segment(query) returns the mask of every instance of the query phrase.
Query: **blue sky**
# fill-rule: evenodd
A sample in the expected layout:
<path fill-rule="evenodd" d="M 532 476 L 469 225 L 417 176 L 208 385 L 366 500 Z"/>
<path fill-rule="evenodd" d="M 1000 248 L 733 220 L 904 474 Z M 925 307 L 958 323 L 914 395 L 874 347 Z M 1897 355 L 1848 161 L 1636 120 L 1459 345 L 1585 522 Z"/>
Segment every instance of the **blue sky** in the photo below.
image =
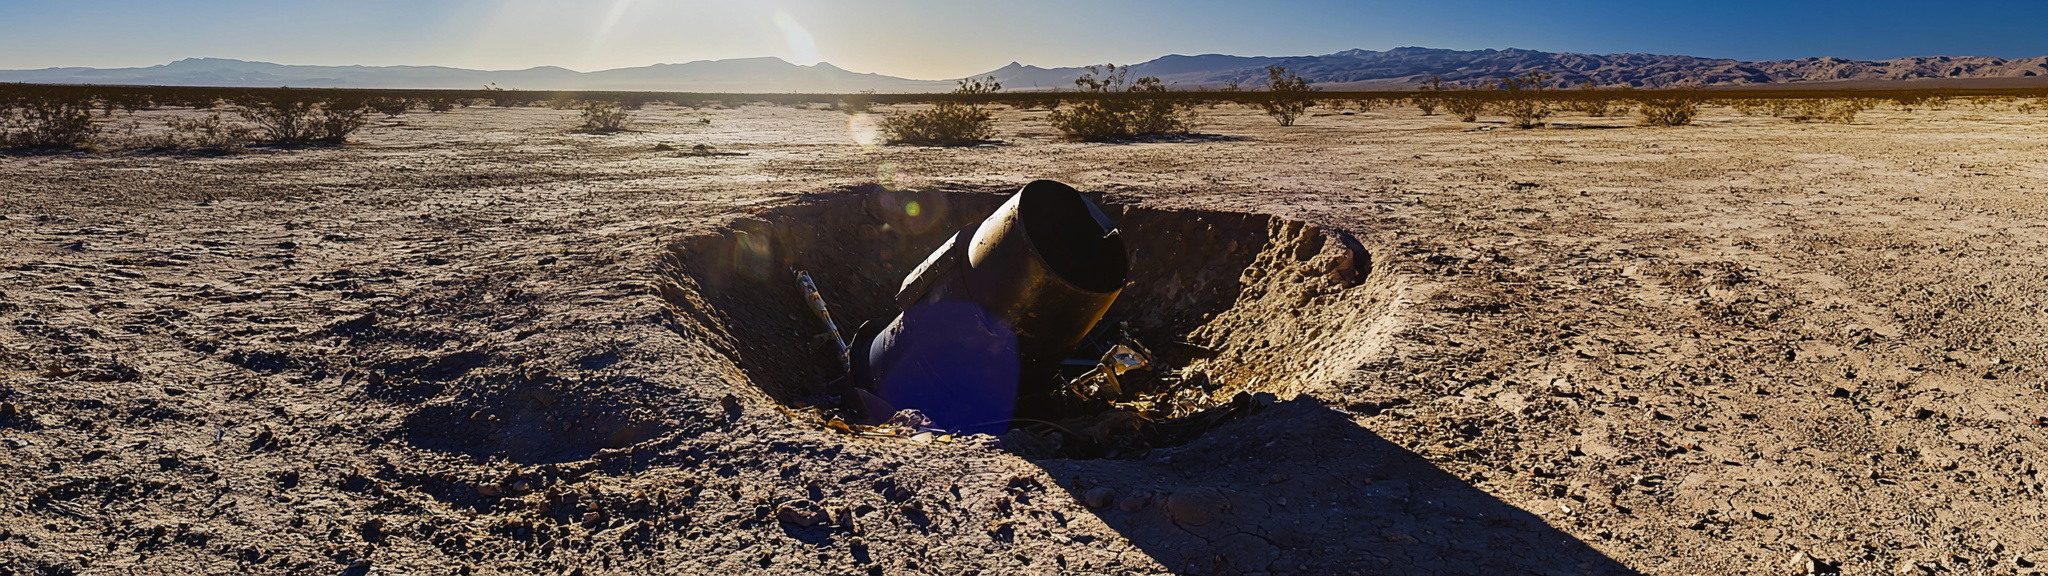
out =
<path fill-rule="evenodd" d="M 1871 1 L 1500 1 L 1496 0 L 1229 2 L 1200 0 L 1134 1 L 791 0 L 728 2 L 681 0 L 354 0 L 350 1 L 0 0 L 0 69 L 147 66 L 187 57 L 219 57 L 293 64 L 436 65 L 488 69 L 514 69 L 545 65 L 590 70 L 723 58 L 775 56 L 803 64 L 824 60 L 850 70 L 916 78 L 954 78 L 993 69 L 1014 60 L 1047 67 L 1139 62 L 1167 54 L 1301 55 L 1407 46 L 1470 49 L 1514 47 L 1559 52 L 1681 54 L 1751 60 L 1827 56 L 1868 59 L 1921 55 L 1977 55 L 2020 57 L 2048 55 L 2048 0 L 1955 3 Z"/>

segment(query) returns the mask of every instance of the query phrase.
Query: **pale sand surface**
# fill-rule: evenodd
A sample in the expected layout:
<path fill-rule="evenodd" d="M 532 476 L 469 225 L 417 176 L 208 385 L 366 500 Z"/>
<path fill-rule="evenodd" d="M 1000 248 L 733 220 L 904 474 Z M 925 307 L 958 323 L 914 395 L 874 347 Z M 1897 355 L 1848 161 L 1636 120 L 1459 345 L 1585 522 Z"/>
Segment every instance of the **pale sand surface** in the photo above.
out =
<path fill-rule="evenodd" d="M 474 108 L 381 121 L 342 147 L 238 155 L 0 156 L 0 403 L 0 573 L 333 573 L 364 557 L 376 573 L 1285 574 L 1789 574 L 1796 551 L 1860 575 L 1924 569 L 1969 574 L 2035 573 L 2048 558 L 2047 462 L 2048 114 L 1956 106 L 1940 111 L 1867 111 L 1852 125 L 1802 124 L 1709 108 L 1697 127 L 1643 128 L 1626 118 L 1554 117 L 1579 129 L 1516 130 L 1398 109 L 1310 117 L 1287 129 L 1246 108 L 1204 109 L 1203 140 L 1104 145 L 1055 142 L 1041 111 L 1000 113 L 1001 146 L 953 149 L 861 146 L 857 121 L 837 112 L 758 107 L 702 112 L 650 106 L 632 134 L 573 135 L 574 111 Z M 1233 291 L 1196 335 L 1224 350 L 1209 366 L 1237 388 L 1302 396 L 1141 460 L 1023 459 L 976 439 L 941 445 L 850 439 L 776 408 L 802 394 L 805 328 L 795 317 L 732 304 L 783 285 L 725 284 L 706 247 L 730 247 L 754 219 L 865 238 L 787 248 L 781 257 L 840 266 L 818 280 L 851 310 L 874 308 L 858 253 L 881 237 L 859 211 L 884 176 L 898 189 L 1002 194 L 1041 177 L 1100 192 L 1118 215 L 1185 237 L 1147 240 L 1183 279 L 1135 278 L 1152 295 L 1209 270 Z M 1324 265 L 1336 248 L 1296 249 L 1321 229 L 1356 238 L 1369 274 L 1342 281 Z M 810 499 L 842 524 L 804 527 L 777 519 L 777 505 Z M 672 157 L 654 144 L 713 146 L 745 156 Z M 1236 211 L 1280 216 L 1271 225 L 1222 226 Z M 1101 508 L 1084 501 L 1101 486 L 1116 492 Z M 934 197 L 967 210 L 981 196 Z"/>

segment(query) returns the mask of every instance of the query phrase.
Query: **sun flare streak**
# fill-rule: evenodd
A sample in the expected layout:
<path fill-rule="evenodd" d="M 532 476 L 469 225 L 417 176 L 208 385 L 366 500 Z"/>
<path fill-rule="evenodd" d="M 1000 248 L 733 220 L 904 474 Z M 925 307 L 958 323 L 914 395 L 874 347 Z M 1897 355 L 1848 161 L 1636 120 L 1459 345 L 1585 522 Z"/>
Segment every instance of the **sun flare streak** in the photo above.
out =
<path fill-rule="evenodd" d="M 809 32 L 790 15 L 786 11 L 778 10 L 773 15 L 773 22 L 782 33 L 791 53 L 793 63 L 807 66 L 816 64 L 818 60 L 815 41 Z"/>
<path fill-rule="evenodd" d="M 615 0 L 602 21 L 594 36 L 593 43 L 602 42 L 615 28 L 633 4 L 633 0 Z"/>
<path fill-rule="evenodd" d="M 631 9 L 634 0 L 615 0 L 606 12 L 585 50 L 583 57 L 583 61 L 586 66 L 603 51 L 606 44 L 612 39 L 612 35 L 623 18 Z"/>

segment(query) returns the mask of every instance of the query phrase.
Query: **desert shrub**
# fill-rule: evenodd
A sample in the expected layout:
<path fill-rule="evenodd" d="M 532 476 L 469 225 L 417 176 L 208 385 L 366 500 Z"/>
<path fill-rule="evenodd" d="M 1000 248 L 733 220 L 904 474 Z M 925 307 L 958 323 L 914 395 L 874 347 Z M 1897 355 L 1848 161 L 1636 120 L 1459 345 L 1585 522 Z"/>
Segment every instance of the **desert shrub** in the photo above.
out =
<path fill-rule="evenodd" d="M 1924 104 L 1930 110 L 1946 110 L 1951 103 L 1953 99 L 1961 96 L 1959 91 L 1952 89 L 1933 89 L 1925 92 L 1925 97 Z"/>
<path fill-rule="evenodd" d="M 359 97 L 345 96 L 327 100 L 321 105 L 317 117 L 320 130 L 318 141 L 334 143 L 341 143 L 351 134 L 369 123 L 368 115 L 371 110 L 366 99 Z"/>
<path fill-rule="evenodd" d="M 106 116 L 111 116 L 113 110 L 119 109 L 132 114 L 139 111 L 156 109 L 158 104 L 154 97 L 148 93 L 129 92 L 105 94 L 100 97 L 100 104 Z"/>
<path fill-rule="evenodd" d="M 1422 111 L 1425 116 L 1435 114 L 1437 109 L 1442 103 L 1442 97 L 1444 89 L 1441 78 L 1433 75 L 1431 80 L 1423 85 L 1416 94 L 1410 97 L 1410 101 Z"/>
<path fill-rule="evenodd" d="M 1801 122 L 1815 121 L 1842 124 L 1852 123 L 1858 114 L 1875 106 L 1875 100 L 1863 98 L 1813 98 L 1811 99 L 1801 99 L 1793 103 L 1799 113 L 1791 118 Z"/>
<path fill-rule="evenodd" d="M 319 136 L 319 128 L 314 116 L 319 104 L 312 98 L 284 93 L 278 93 L 267 96 L 247 96 L 234 99 L 237 114 L 256 125 L 268 140 L 279 143 L 295 144 L 311 142 Z"/>
<path fill-rule="evenodd" d="M 1284 66 L 1270 65 L 1266 67 L 1267 75 L 1267 93 L 1260 99 L 1259 104 L 1263 110 L 1283 127 L 1292 126 L 1299 117 L 1316 102 L 1310 97 L 1313 91 L 1310 82 L 1296 74 L 1289 72 Z"/>
<path fill-rule="evenodd" d="M 926 111 L 891 113 L 884 119 L 881 128 L 890 144 L 939 145 L 953 145 L 973 143 L 989 140 L 994 137 L 994 115 L 979 105 L 955 100 L 942 100 Z M 975 96 L 992 94 L 1003 89 L 1000 83 L 990 77 L 986 79 L 963 79 L 951 94 Z"/>
<path fill-rule="evenodd" d="M 440 113 L 448 112 L 453 110 L 457 104 L 456 101 L 446 97 L 434 97 L 425 100 L 425 108 L 431 112 Z"/>
<path fill-rule="evenodd" d="M 875 90 L 869 89 L 855 93 L 843 95 L 840 100 L 840 109 L 848 113 L 864 113 L 870 110 L 873 103 Z"/>
<path fill-rule="evenodd" d="M 1223 93 L 1222 97 L 1211 99 L 1205 99 L 1198 104 L 1209 109 L 1214 109 L 1223 104 L 1230 103 L 1244 103 L 1249 100 L 1243 95 L 1245 79 L 1234 78 L 1223 80 L 1223 85 L 1215 91 Z"/>
<path fill-rule="evenodd" d="M 1530 71 L 1522 76 L 1501 78 L 1501 85 L 1505 90 L 1494 103 L 1494 111 L 1509 118 L 1515 127 L 1526 129 L 1542 126 L 1544 119 L 1554 112 L 1554 104 L 1545 91 L 1545 83 L 1551 76 L 1537 71 Z"/>
<path fill-rule="evenodd" d="M 1906 93 L 1892 96 L 1889 100 L 1892 106 L 1901 111 L 1909 112 L 1921 107 L 1930 107 L 1937 98 L 1931 93 Z"/>
<path fill-rule="evenodd" d="M 1991 95 L 1965 99 L 1973 110 L 1984 112 L 2000 111 L 2010 108 L 2018 99 L 2008 95 Z"/>
<path fill-rule="evenodd" d="M 547 107 L 556 110 L 569 110 L 577 108 L 583 104 L 577 99 L 567 94 L 560 94 L 547 102 Z"/>
<path fill-rule="evenodd" d="M 1639 108 L 1638 113 L 1644 125 L 1657 126 L 1681 126 L 1691 124 L 1698 116 L 1701 97 L 1688 91 L 1665 91 L 1652 94 L 1644 94 L 1635 98 Z"/>
<path fill-rule="evenodd" d="M 1618 102 L 1613 96 L 1610 91 L 1602 89 L 1589 80 L 1581 84 L 1579 91 L 1566 97 L 1562 108 L 1578 112 L 1594 117 L 1605 117 L 1617 113 L 1616 106 Z"/>
<path fill-rule="evenodd" d="M 537 100 L 538 96 L 511 90 L 498 89 L 490 91 L 493 107 L 512 108 L 529 106 L 533 102 Z"/>
<path fill-rule="evenodd" d="M 1747 98 L 1740 98 L 1736 99 L 1727 99 L 1721 103 L 1727 106 L 1746 116 L 1755 116 L 1764 115 L 1769 113 L 1769 107 L 1762 100 Z"/>
<path fill-rule="evenodd" d="M 1448 113 L 1456 117 L 1462 122 L 1476 122 L 1479 115 L 1486 111 L 1489 103 L 1488 98 L 1482 91 L 1473 89 L 1447 89 L 1433 94 L 1437 103 Z"/>
<path fill-rule="evenodd" d="M 649 103 L 649 97 L 638 95 L 629 95 L 620 98 L 618 101 L 619 106 L 625 110 L 634 111 L 643 109 L 645 105 Z"/>
<path fill-rule="evenodd" d="M 1052 110 L 1057 108 L 1060 101 L 1056 98 L 1034 97 L 1007 99 L 1001 102 L 1019 111 L 1030 110 Z"/>
<path fill-rule="evenodd" d="M 90 98 L 59 95 L 46 95 L 21 98 L 11 104 L 0 103 L 0 144 L 9 147 L 42 148 L 82 148 L 90 145 L 101 130 L 92 117 L 94 102 Z"/>
<path fill-rule="evenodd" d="M 1075 81 L 1076 87 L 1089 97 L 1075 100 L 1068 110 L 1057 110 L 1048 116 L 1048 122 L 1068 140 L 1089 141 L 1119 140 L 1139 136 L 1185 133 L 1194 129 L 1194 102 L 1157 97 L 1168 91 L 1158 77 L 1142 77 L 1132 81 L 1127 79 L 1128 67 L 1119 68 L 1112 64 L 1104 67 L 1090 66 L 1089 71 Z"/>
<path fill-rule="evenodd" d="M 368 105 L 370 109 L 378 113 L 384 114 L 389 117 L 394 117 L 403 114 L 411 109 L 415 104 L 411 99 L 388 97 L 377 97 L 369 100 Z"/>
<path fill-rule="evenodd" d="M 616 103 L 604 102 L 593 102 L 583 105 L 581 113 L 582 124 L 578 127 L 580 131 L 591 132 L 609 133 L 621 131 L 631 122 L 632 115 Z"/>
<path fill-rule="evenodd" d="M 369 100 L 362 97 L 345 95 L 325 97 L 311 93 L 279 90 L 275 92 L 245 95 L 233 99 L 237 114 L 256 125 L 268 141 L 279 144 L 296 145 L 312 143 L 342 143 L 352 132 L 368 124 Z"/>
<path fill-rule="evenodd" d="M 179 147 L 225 152 L 237 150 L 254 140 L 256 129 L 249 126 L 226 122 L 219 112 L 215 111 L 206 117 L 195 119 L 174 118 L 167 120 L 166 124 L 174 138 L 173 145 Z"/>
<path fill-rule="evenodd" d="M 103 128 L 100 134 L 95 138 L 94 147 L 101 150 L 131 150 L 135 149 L 156 150 L 182 148 L 181 141 L 176 134 L 165 132 L 141 133 L 139 122 L 132 120 L 112 128 Z"/>

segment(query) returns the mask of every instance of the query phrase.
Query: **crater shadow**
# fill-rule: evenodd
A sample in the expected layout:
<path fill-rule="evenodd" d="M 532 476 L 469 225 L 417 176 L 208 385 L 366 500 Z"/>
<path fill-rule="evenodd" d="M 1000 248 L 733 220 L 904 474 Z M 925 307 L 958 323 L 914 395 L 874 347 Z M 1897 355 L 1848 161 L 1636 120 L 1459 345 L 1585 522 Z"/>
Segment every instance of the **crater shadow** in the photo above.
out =
<path fill-rule="evenodd" d="M 1153 559 L 1178 574 L 1228 576 L 1246 574 L 1502 574 L 1639 575 L 1537 515 L 1508 504 L 1314 400 L 1303 397 L 1233 421 L 1184 446 L 1156 451 L 1144 460 L 1033 460 L 1077 500 L 1092 507 L 1097 517 Z"/>

